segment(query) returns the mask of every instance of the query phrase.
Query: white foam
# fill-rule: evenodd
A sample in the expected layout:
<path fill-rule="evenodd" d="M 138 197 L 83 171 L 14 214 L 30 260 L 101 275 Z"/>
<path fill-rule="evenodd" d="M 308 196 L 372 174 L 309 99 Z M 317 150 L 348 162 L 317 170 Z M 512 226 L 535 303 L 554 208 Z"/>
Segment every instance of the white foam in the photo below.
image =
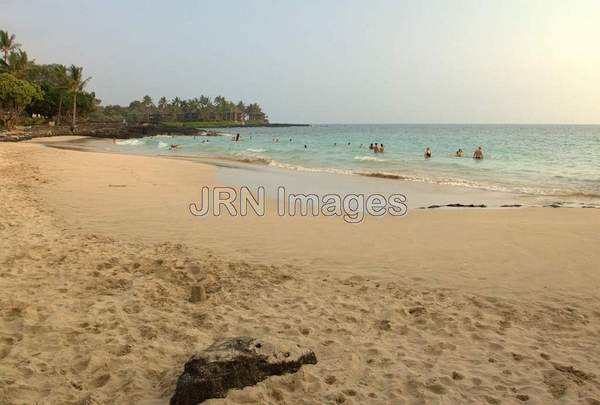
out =
<path fill-rule="evenodd" d="M 311 168 L 298 165 L 289 164 L 281 162 L 275 161 L 271 161 L 268 165 L 275 167 L 291 170 L 309 172 L 331 173 L 338 174 L 342 174 L 346 175 L 353 174 L 352 170 L 347 170 L 331 168 Z"/>
<path fill-rule="evenodd" d="M 364 161 L 371 161 L 384 162 L 388 160 L 384 159 L 383 159 L 371 156 L 355 156 L 354 158 L 355 160 Z"/>
<path fill-rule="evenodd" d="M 141 145 L 145 144 L 144 140 L 140 139 L 129 139 L 125 140 L 121 140 L 117 141 L 116 142 L 117 145 L 134 146 Z"/>

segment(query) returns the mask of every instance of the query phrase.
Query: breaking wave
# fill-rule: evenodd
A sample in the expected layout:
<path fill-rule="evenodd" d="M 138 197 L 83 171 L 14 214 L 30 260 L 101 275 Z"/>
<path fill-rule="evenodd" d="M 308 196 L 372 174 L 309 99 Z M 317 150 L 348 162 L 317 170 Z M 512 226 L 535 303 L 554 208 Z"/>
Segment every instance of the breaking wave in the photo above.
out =
<path fill-rule="evenodd" d="M 129 139 L 125 140 L 120 140 L 116 141 L 117 146 L 118 145 L 127 146 L 136 146 L 145 144 L 145 141 L 141 139 Z"/>
<path fill-rule="evenodd" d="M 388 160 L 370 156 L 355 156 L 354 158 L 355 160 L 364 161 L 385 162 Z"/>

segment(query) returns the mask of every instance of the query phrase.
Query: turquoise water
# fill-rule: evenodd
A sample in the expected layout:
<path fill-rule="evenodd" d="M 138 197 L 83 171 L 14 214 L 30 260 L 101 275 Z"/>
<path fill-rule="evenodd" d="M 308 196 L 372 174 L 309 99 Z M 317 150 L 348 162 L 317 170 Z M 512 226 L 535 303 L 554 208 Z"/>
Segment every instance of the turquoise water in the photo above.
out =
<path fill-rule="evenodd" d="M 170 154 L 232 159 L 294 170 L 331 172 L 382 176 L 424 182 L 457 185 L 485 189 L 539 195 L 600 199 L 600 126 L 420 125 L 315 125 L 308 127 L 271 128 L 240 128 L 217 130 L 226 134 L 219 137 L 160 136 L 149 138 L 118 141 L 116 147 L 125 153 Z M 483 145 L 486 159 L 479 161 L 470 158 L 477 145 Z M 386 152 L 376 154 L 367 148 L 371 142 L 384 143 Z M 434 155 L 428 161 L 422 157 L 426 147 L 430 147 Z M 465 151 L 465 158 L 457 158 L 452 155 L 459 147 Z M 169 144 L 180 144 L 176 151 L 169 151 Z M 231 137 L 240 133 L 241 142 L 233 142 Z"/>

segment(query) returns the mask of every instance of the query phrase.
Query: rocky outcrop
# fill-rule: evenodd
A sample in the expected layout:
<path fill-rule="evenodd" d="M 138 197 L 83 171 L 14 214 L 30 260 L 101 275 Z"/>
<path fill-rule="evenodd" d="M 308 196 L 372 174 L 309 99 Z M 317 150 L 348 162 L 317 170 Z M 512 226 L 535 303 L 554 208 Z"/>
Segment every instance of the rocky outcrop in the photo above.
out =
<path fill-rule="evenodd" d="M 175 393 L 171 399 L 170 405 L 195 405 L 211 398 L 224 398 L 230 389 L 238 389 L 255 384 L 271 376 L 297 372 L 305 364 L 317 364 L 317 358 L 313 351 L 302 348 L 295 344 L 287 345 L 280 345 L 269 343 L 250 337 L 236 337 L 215 343 L 203 351 L 196 354 L 185 364 L 183 373 L 178 379 Z"/>
<path fill-rule="evenodd" d="M 156 123 L 147 123 L 136 125 L 130 125 L 119 122 L 82 122 L 77 124 L 77 126 L 72 132 L 70 125 L 51 126 L 47 125 L 39 125 L 28 127 L 21 127 L 17 130 L 0 132 L 0 142 L 5 141 L 9 141 L 16 142 L 41 137 L 69 135 L 89 136 L 93 137 L 106 138 L 129 139 L 162 134 L 171 135 L 189 135 L 212 136 L 221 136 L 222 133 L 214 130 L 202 129 L 183 126 L 173 126 Z M 302 126 L 299 124 L 269 124 L 264 126 Z"/>
<path fill-rule="evenodd" d="M 0 142 L 17 142 L 32 139 L 32 136 L 26 134 L 8 133 L 0 133 Z"/>
<path fill-rule="evenodd" d="M 78 125 L 72 132 L 70 126 L 51 126 L 43 125 L 28 127 L 22 127 L 16 130 L 10 131 L 0 132 L 0 141 L 19 141 L 42 137 L 68 135 L 90 136 L 92 137 L 126 139 L 162 134 L 177 135 L 198 135 L 202 133 L 197 128 L 181 127 L 176 127 L 159 124 L 126 125 L 121 123 L 110 122 L 98 123 L 87 123 L 83 122 Z"/>

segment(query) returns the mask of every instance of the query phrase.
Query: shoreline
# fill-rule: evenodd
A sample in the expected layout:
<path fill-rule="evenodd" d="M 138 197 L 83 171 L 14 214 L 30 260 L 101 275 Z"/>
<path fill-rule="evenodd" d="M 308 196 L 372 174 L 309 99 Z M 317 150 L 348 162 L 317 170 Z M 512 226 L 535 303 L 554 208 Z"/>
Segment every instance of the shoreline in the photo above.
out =
<path fill-rule="evenodd" d="M 300 192 L 311 193 L 310 188 L 316 186 L 315 179 L 326 179 L 333 176 L 345 186 L 356 192 L 382 192 L 389 193 L 388 189 L 404 193 L 413 191 L 417 196 L 415 204 L 411 203 L 411 209 L 483 208 L 490 209 L 522 208 L 527 207 L 600 209 L 600 202 L 585 196 L 562 195 L 558 194 L 538 195 L 506 191 L 499 191 L 461 185 L 416 180 L 400 175 L 387 175 L 382 173 L 360 172 L 344 173 L 319 170 L 296 170 L 285 167 L 272 166 L 266 162 L 235 158 L 228 156 L 203 156 L 172 154 L 145 154 L 129 153 L 111 149 L 111 145 L 97 138 L 84 136 L 41 138 L 32 141 L 51 147 L 82 151 L 185 160 L 210 165 L 223 169 L 238 169 L 253 173 L 249 175 L 242 175 L 242 180 L 237 183 L 238 186 L 249 183 L 256 187 L 265 183 L 271 185 L 269 194 L 274 195 L 276 188 L 270 178 L 277 178 L 286 183 L 295 183 L 299 176 L 310 179 L 298 181 Z M 363 183 L 349 177 L 363 177 L 369 181 Z M 340 192 L 340 188 L 328 181 L 328 186 Z M 222 176 L 230 182 L 234 182 L 232 176 L 226 174 Z M 317 186 L 318 194 L 324 194 L 326 190 Z M 455 200 L 445 198 L 444 195 L 455 195 Z M 263 179 L 254 174 L 262 173 Z M 306 186 L 308 181 L 312 187 Z M 433 198 L 426 198 L 429 194 Z"/>

